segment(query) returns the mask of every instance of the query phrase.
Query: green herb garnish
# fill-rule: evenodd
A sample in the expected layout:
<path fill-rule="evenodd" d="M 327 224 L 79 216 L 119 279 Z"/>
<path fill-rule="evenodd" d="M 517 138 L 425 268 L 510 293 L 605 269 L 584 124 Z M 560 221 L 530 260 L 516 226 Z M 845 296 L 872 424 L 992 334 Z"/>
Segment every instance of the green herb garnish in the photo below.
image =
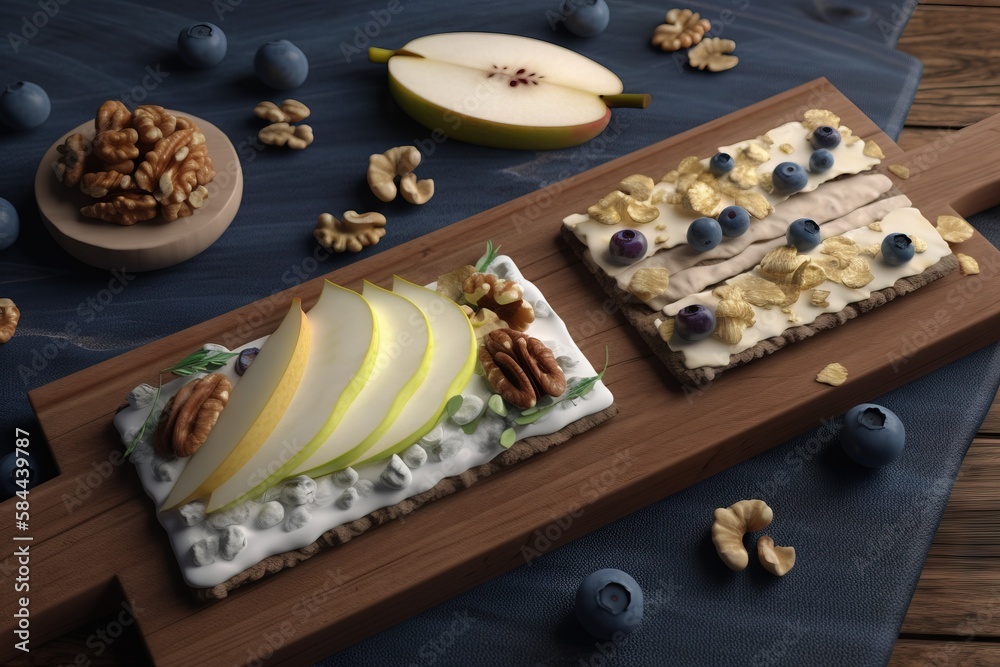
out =
<path fill-rule="evenodd" d="M 130 455 L 144 436 L 148 428 L 160 416 L 156 412 L 156 405 L 162 386 L 162 375 L 169 372 L 179 376 L 190 376 L 200 372 L 210 372 L 218 369 L 225 365 L 228 360 L 240 353 L 236 352 L 224 352 L 202 349 L 185 358 L 173 366 L 159 371 L 157 389 L 151 404 L 150 412 L 140 429 L 129 445 L 125 453 L 126 457 Z"/>
<path fill-rule="evenodd" d="M 537 421 L 559 404 L 565 401 L 571 401 L 588 394 L 603 377 L 607 369 L 609 361 L 609 352 L 606 347 L 606 357 L 604 367 L 600 373 L 595 376 L 582 379 L 572 385 L 563 397 L 546 406 L 540 407 L 536 406 L 522 411 L 521 415 L 513 420 L 514 425 L 527 425 Z"/>
<path fill-rule="evenodd" d="M 487 240 L 487 244 L 486 253 L 483 255 L 475 266 L 476 271 L 480 273 L 485 272 L 490 265 L 498 255 L 499 253 L 500 246 L 494 247 L 491 240 Z"/>

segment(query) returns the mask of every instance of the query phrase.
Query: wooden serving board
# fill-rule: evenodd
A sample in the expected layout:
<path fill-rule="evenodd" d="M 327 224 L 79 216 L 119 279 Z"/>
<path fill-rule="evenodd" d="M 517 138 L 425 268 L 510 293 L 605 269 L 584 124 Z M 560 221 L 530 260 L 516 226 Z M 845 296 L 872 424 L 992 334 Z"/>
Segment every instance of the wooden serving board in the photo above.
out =
<path fill-rule="evenodd" d="M 960 249 L 979 260 L 982 275 L 969 277 L 955 273 L 852 322 L 730 373 L 705 390 L 683 391 L 609 302 L 591 276 L 559 239 L 561 217 L 584 210 L 632 172 L 659 177 L 686 155 L 708 155 L 719 146 L 762 133 L 815 107 L 833 109 L 859 136 L 876 139 L 887 155 L 882 165 L 907 164 L 913 176 L 898 183 L 929 219 L 956 211 L 967 216 L 998 202 L 998 171 L 988 168 L 1000 148 L 1000 116 L 955 134 L 948 144 L 903 154 L 877 127 L 825 80 L 818 80 L 334 272 L 329 278 L 355 288 L 364 277 L 385 285 L 393 272 L 421 282 L 478 257 L 487 238 L 499 244 L 543 291 L 585 353 L 595 363 L 609 347 L 611 364 L 605 378 L 621 411 L 615 419 L 525 463 L 311 559 L 293 569 L 239 589 L 218 604 L 200 603 L 187 590 L 164 534 L 130 464 L 123 465 L 111 417 L 127 392 L 202 343 L 212 340 L 235 344 L 273 331 L 293 294 L 310 306 L 318 298 L 320 278 L 163 339 L 33 391 L 30 397 L 61 473 L 31 492 L 31 640 L 34 647 L 126 602 L 136 608 L 136 624 L 152 658 L 159 665 L 242 664 L 270 657 L 266 664 L 303 664 L 320 658 L 523 563 L 521 549 L 558 516 L 575 513 L 555 545 L 569 541 L 737 463 L 849 409 L 1000 338 L 1000 290 L 987 288 L 1000 272 L 1000 253 L 978 234 Z M 814 382 L 814 373 L 833 360 L 851 369 L 851 380 L 837 389 Z M 14 499 L 0 507 L 3 540 L 14 545 Z M 16 595 L 3 595 L 2 634 L 12 637 Z M 0 565 L 6 574 L 17 571 L 17 561 L 9 555 Z M 0 646 L 0 660 L 15 655 L 11 640 Z M 627 452 L 633 465 L 610 467 L 617 456 Z"/>

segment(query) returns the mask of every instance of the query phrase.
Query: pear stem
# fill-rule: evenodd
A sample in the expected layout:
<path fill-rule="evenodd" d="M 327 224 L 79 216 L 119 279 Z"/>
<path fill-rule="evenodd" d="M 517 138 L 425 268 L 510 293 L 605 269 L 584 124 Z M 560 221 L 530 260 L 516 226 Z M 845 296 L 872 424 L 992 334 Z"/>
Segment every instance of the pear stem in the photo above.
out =
<path fill-rule="evenodd" d="M 633 108 L 644 109 L 649 106 L 651 99 L 650 94 L 633 94 L 623 93 L 621 94 L 608 95 L 600 96 L 606 105 L 611 108 Z"/>
<path fill-rule="evenodd" d="M 391 50 L 378 47 L 369 47 L 368 52 L 369 61 L 373 63 L 386 63 L 394 56 L 400 56 L 423 57 L 418 54 L 401 49 L 395 50 Z"/>

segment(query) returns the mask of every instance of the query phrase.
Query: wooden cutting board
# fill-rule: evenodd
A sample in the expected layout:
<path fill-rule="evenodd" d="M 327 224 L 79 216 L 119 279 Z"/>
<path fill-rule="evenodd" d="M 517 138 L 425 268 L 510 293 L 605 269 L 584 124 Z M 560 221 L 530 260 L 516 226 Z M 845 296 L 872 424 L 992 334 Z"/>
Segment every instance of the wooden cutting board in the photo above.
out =
<path fill-rule="evenodd" d="M 951 361 L 1000 337 L 1000 290 L 988 287 L 1000 271 L 1000 253 L 978 234 L 959 248 L 980 261 L 981 276 L 951 275 L 852 322 L 728 374 L 704 391 L 682 391 L 607 300 L 601 289 L 558 238 L 561 217 L 585 209 L 627 175 L 640 172 L 658 178 L 686 155 L 708 155 L 721 145 L 758 135 L 815 107 L 832 109 L 861 137 L 876 139 L 887 155 L 882 165 L 908 164 L 912 177 L 897 182 L 931 221 L 946 213 L 972 214 L 998 202 L 1000 172 L 989 167 L 1000 152 L 1000 117 L 995 117 L 905 156 L 876 126 L 825 80 L 818 80 L 341 269 L 327 277 L 355 288 L 364 277 L 386 285 L 393 272 L 424 283 L 456 266 L 476 260 L 487 238 L 499 244 L 543 291 L 585 353 L 596 364 L 610 348 L 611 365 L 605 378 L 622 412 L 615 419 L 529 461 L 278 574 L 238 590 L 220 603 L 199 603 L 186 588 L 165 536 L 130 464 L 123 465 L 111 417 L 127 391 L 205 342 L 220 341 L 233 345 L 273 331 L 293 294 L 310 306 L 318 297 L 321 278 L 206 322 L 40 388 L 29 394 L 45 434 L 31 433 L 32 448 L 49 441 L 61 474 L 30 492 L 30 530 L 14 530 L 15 498 L 0 506 L 1 539 L 9 545 L 30 544 L 31 643 L 34 647 L 92 618 L 131 605 L 138 630 L 157 665 L 224 664 L 301 664 L 321 658 L 523 563 L 522 546 L 542 550 L 534 531 L 547 531 L 552 549 L 707 477 Z M 813 375 L 833 360 L 851 369 L 851 379 L 838 389 L 816 383 Z M 2 634 L 12 637 L 17 595 L 3 595 Z M 0 565 L 9 583 L 18 566 L 10 555 Z M 11 640 L 0 646 L 0 660 L 15 655 Z M 29 534 L 31 543 L 11 541 Z"/>

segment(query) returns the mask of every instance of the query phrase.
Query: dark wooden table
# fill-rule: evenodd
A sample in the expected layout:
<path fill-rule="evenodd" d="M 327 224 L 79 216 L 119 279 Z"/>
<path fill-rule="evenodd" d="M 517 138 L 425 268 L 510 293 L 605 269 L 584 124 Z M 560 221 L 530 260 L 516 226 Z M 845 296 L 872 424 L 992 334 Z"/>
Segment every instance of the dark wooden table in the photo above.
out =
<path fill-rule="evenodd" d="M 965 460 L 906 617 L 890 664 L 894 667 L 916 665 L 963 667 L 1000 665 L 1000 400 L 998 396 Z M 918 93 L 898 143 L 905 150 L 945 139 L 949 133 L 1000 111 L 1000 0 L 965 0 L 964 5 L 947 0 L 922 0 L 903 34 L 898 48 L 921 59 L 925 69 Z M 30 656 L 14 665 L 71 665 L 82 655 L 93 666 L 131 664 L 143 648 L 129 627 L 122 628 L 109 616 L 49 644 L 34 648 Z M 124 633 L 112 642 L 104 642 L 110 632 L 116 635 L 120 629 Z"/>
<path fill-rule="evenodd" d="M 959 667 L 1000 666 L 1000 461 L 1000 399 L 998 395 L 965 459 L 906 617 L 890 664 L 894 667 L 924 665 Z M 945 141 L 949 133 L 1000 112 L 1000 0 L 921 0 L 899 43 L 899 49 L 920 59 L 924 65 L 923 77 L 898 145 L 907 150 L 937 141 Z"/>

